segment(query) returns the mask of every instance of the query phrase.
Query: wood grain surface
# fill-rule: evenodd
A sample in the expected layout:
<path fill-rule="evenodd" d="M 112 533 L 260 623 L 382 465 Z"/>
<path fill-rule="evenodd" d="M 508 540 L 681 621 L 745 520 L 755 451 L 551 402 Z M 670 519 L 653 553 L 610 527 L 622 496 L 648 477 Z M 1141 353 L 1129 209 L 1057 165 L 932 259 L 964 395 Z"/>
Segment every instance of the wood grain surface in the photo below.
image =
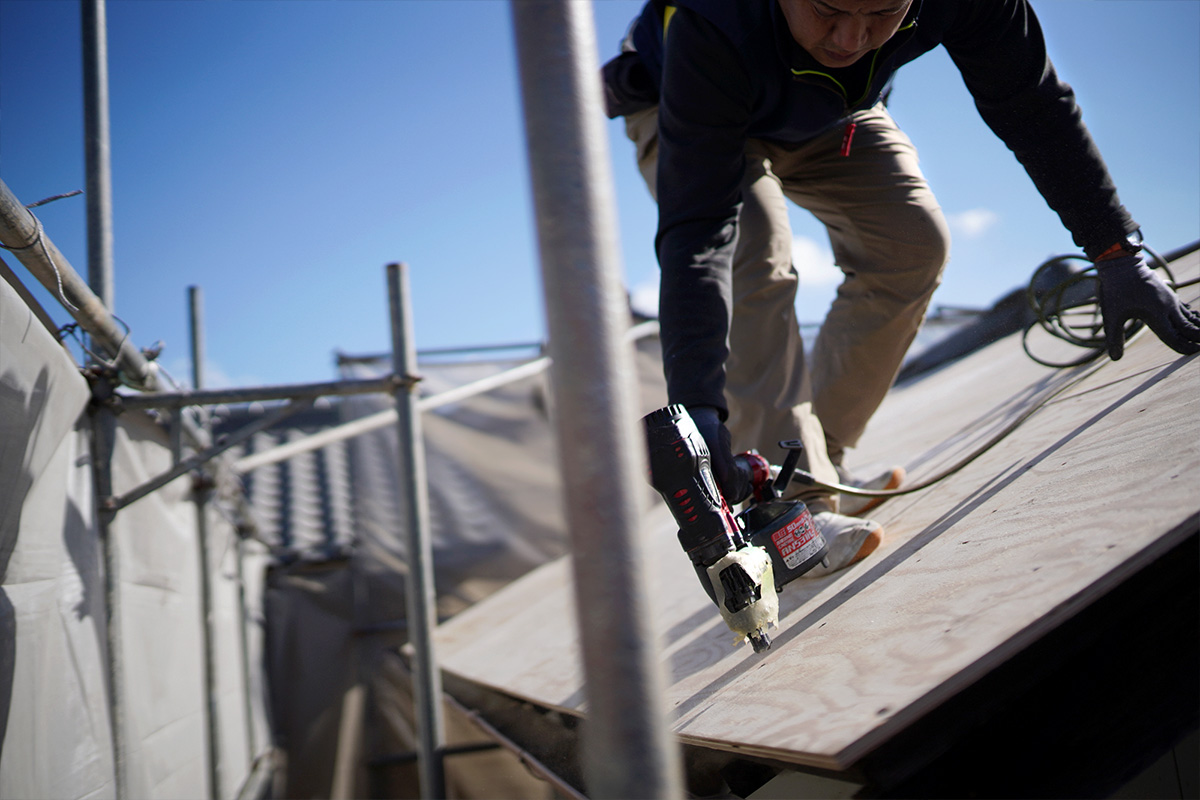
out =
<path fill-rule="evenodd" d="M 674 524 L 660 502 L 647 515 L 644 560 L 651 589 L 654 623 L 661 636 L 672 729 L 685 741 L 830 769 L 843 769 L 947 698 L 969 685 L 1196 530 L 1200 508 L 1200 357 L 1180 358 L 1148 333 L 1128 344 L 1124 359 L 1092 369 L 1055 370 L 1037 365 L 1022 352 L 1019 337 L 1011 336 L 890 394 L 849 461 L 853 466 L 904 464 L 912 481 L 935 474 L 973 451 L 1019 415 L 1065 386 L 1012 433 L 966 467 L 923 493 L 891 499 L 871 514 L 888 532 L 884 546 L 856 566 L 822 579 L 793 581 L 781 593 L 780 624 L 769 652 L 757 656 L 747 644 L 737 648 L 676 542 Z M 568 566 L 565 560 L 544 566 L 439 627 L 436 640 L 443 668 L 467 679 L 570 713 L 587 713 Z M 1200 273 L 1200 257 L 1193 253 L 1174 266 L 1181 279 Z M 1048 356 L 1061 345 L 1042 339 L 1040 352 Z M 1198 292 L 1193 286 L 1182 293 L 1194 303 Z"/>

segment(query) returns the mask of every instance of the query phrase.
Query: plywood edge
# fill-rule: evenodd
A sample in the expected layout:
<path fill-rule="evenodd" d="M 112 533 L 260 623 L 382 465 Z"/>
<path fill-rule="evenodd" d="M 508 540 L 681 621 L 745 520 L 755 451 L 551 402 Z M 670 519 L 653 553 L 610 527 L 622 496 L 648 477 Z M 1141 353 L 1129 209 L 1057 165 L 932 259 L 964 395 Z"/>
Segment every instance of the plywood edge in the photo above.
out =
<path fill-rule="evenodd" d="M 1189 514 L 1165 534 L 1146 547 L 1136 552 L 1115 568 L 1041 617 L 995 648 L 989 654 L 953 676 L 916 701 L 890 717 L 881 725 L 826 760 L 818 754 L 793 754 L 806 756 L 805 763 L 839 771 L 851 768 L 865 756 L 913 725 L 917 721 L 952 697 L 964 691 L 1000 666 L 1073 618 L 1096 601 L 1122 584 L 1182 543 L 1190 536 L 1200 531 L 1200 509 Z"/>

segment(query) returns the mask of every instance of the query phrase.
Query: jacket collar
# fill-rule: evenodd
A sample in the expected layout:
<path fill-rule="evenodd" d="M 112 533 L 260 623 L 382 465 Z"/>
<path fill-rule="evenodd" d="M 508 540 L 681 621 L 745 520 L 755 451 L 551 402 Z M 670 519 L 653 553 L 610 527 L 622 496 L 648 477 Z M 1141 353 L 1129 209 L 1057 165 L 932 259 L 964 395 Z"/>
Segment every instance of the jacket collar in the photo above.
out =
<path fill-rule="evenodd" d="M 770 0 L 776 50 L 784 67 L 790 71 L 792 79 L 825 85 L 844 95 L 849 103 L 855 99 L 847 96 L 848 85 L 869 87 L 871 78 L 878 67 L 911 38 L 916 27 L 923 0 L 914 0 L 897 32 L 878 49 L 867 54 L 850 67 L 835 69 L 824 66 L 795 41 L 776 0 Z"/>

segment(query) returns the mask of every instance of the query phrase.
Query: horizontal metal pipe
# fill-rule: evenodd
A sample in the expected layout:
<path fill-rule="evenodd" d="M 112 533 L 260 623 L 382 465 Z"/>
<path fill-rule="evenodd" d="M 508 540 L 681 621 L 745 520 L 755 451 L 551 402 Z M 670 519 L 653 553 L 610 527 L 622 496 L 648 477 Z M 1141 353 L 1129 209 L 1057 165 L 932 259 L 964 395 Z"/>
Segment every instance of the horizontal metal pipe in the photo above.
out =
<path fill-rule="evenodd" d="M 368 416 L 256 453 L 242 457 L 232 464 L 232 470 L 237 474 L 244 474 L 260 467 L 275 463 L 351 438 L 396 424 L 397 411 L 392 407 Z"/>
<path fill-rule="evenodd" d="M 426 411 L 463 400 L 522 379 L 536 375 L 546 370 L 551 363 L 549 357 L 543 357 L 502 372 L 447 391 L 439 394 L 420 399 L 417 404 L 419 410 Z"/>
<path fill-rule="evenodd" d="M 39 282 L 52 293 L 91 338 L 92 344 L 104 352 L 118 370 L 122 381 L 138 389 L 155 392 L 160 386 L 156 368 L 131 342 L 127 333 L 47 235 L 38 219 L 21 204 L 4 182 L 0 179 L 0 244 L 9 249 Z"/>
<path fill-rule="evenodd" d="M 218 455 L 246 441 L 255 434 L 268 428 L 295 413 L 311 406 L 313 401 L 310 397 L 296 400 L 242 428 L 210 447 L 179 462 L 171 469 L 147 481 L 134 489 L 119 496 L 102 498 L 100 504 L 103 511 L 115 512 L 146 496 Z"/>
<path fill-rule="evenodd" d="M 240 474 L 265 465 L 275 463 L 322 447 L 396 424 L 397 412 L 394 407 L 284 444 L 268 450 L 243 457 L 233 464 L 233 470 Z M 544 371 L 548 368 L 551 360 L 543 357 L 495 375 L 450 390 L 441 394 L 419 399 L 416 403 L 418 410 L 422 412 L 470 397 Z"/>
<path fill-rule="evenodd" d="M 118 394 L 118 402 L 125 409 L 171 408 L 256 402 L 257 401 L 315 398 L 326 396 L 393 392 L 398 385 L 415 383 L 419 379 L 414 377 L 402 379 L 390 375 L 379 378 L 300 384 L 292 384 L 261 387 L 216 389 L 139 395 Z"/>
<path fill-rule="evenodd" d="M 371 415 L 297 439 L 282 445 L 238 459 L 232 466 L 234 472 L 240 474 L 351 438 L 396 424 L 396 412 L 393 407 Z M 457 402 L 544 371 L 550 364 L 549 358 L 541 358 L 445 392 L 418 400 L 418 410 L 428 411 L 453 402 Z M 629 342 L 659 333 L 658 321 L 648 321 L 630 328 L 625 335 Z"/>
<path fill-rule="evenodd" d="M 429 357 L 452 355 L 466 355 L 490 352 L 518 350 L 544 349 L 544 343 L 540 341 L 522 342 L 454 347 L 432 348 L 421 349 L 417 351 L 418 363 Z M 337 366 L 360 364 L 370 364 L 385 363 L 390 360 L 390 354 L 385 353 L 372 355 L 359 355 L 339 354 L 336 360 Z"/>
<path fill-rule="evenodd" d="M 367 763 L 368 768 L 374 769 L 416 763 L 420 755 L 414 751 L 372 757 Z M 443 751 L 443 757 L 450 757 L 476 754 L 482 752 L 490 752 L 502 748 L 498 742 L 480 742 L 446 747 Z"/>

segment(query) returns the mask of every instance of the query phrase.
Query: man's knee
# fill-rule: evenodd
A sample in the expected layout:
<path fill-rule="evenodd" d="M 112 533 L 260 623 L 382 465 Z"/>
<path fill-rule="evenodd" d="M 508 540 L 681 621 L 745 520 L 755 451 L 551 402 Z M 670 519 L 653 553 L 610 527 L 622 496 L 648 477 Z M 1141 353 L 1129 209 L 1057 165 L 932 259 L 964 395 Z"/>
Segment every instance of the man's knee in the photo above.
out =
<path fill-rule="evenodd" d="M 738 239 L 733 260 L 734 295 L 737 301 L 780 297 L 785 302 L 793 302 L 797 279 L 792 263 L 792 240 L 786 200 L 777 180 L 769 171 L 769 163 L 748 158 L 746 181 L 743 186 L 743 200 L 738 221 Z"/>
<path fill-rule="evenodd" d="M 864 292 L 883 290 L 901 302 L 911 302 L 929 298 L 940 283 L 943 272 L 949 258 L 951 241 L 949 229 L 941 210 L 936 207 L 907 206 L 895 214 L 886 227 L 855 242 L 839 244 L 834 236 L 834 251 L 838 264 L 847 272 L 848 280 L 844 289 L 851 289 L 856 282 Z"/>
<path fill-rule="evenodd" d="M 949 228 L 939 208 L 930 213 L 921 215 L 919 221 L 915 220 L 900 248 L 899 265 L 908 277 L 907 284 L 914 297 L 929 297 L 941 282 L 941 278 L 950 255 L 951 242 Z"/>
<path fill-rule="evenodd" d="M 923 270 L 936 278 L 940 276 L 950 256 L 951 242 L 949 227 L 939 207 L 921 215 L 921 221 L 916 224 L 913 238 L 914 260 Z"/>

